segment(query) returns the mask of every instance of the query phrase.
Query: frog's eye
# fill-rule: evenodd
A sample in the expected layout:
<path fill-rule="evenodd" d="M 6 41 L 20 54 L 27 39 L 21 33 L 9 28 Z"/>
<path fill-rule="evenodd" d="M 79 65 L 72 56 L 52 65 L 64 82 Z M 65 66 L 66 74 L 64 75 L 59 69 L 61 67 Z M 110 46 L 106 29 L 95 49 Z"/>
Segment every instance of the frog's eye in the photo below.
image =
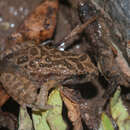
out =
<path fill-rule="evenodd" d="M 17 59 L 17 64 L 22 64 L 26 62 L 28 62 L 28 56 L 22 56 Z"/>

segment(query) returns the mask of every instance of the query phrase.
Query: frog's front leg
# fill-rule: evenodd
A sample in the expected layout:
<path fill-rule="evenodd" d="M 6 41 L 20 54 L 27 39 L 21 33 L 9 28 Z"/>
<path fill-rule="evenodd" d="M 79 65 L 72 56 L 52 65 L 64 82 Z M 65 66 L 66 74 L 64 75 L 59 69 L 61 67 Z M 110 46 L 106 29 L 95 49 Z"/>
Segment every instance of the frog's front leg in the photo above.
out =
<path fill-rule="evenodd" d="M 36 104 L 35 102 L 36 107 L 42 110 L 45 110 L 53 108 L 52 107 L 52 106 L 46 103 L 48 98 L 48 93 L 50 89 L 51 91 L 51 89 L 56 87 L 57 85 L 58 87 L 58 83 L 54 80 L 49 80 L 49 81 L 45 83 L 42 85 L 36 100 Z M 35 108 L 32 110 L 37 110 Z"/>

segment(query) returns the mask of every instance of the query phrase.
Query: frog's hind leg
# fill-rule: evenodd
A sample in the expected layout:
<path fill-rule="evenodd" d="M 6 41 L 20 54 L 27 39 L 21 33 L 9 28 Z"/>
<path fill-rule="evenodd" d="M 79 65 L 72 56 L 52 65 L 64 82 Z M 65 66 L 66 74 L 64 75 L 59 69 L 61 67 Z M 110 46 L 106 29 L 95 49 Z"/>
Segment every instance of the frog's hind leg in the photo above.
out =
<path fill-rule="evenodd" d="M 45 110 L 52 108 L 52 106 L 46 104 L 46 103 L 48 96 L 48 91 L 52 88 L 56 86 L 56 82 L 54 81 L 50 81 L 39 87 L 40 86 L 39 85 L 34 83 L 25 77 L 19 74 L 20 73 L 3 72 L 0 77 L 0 81 L 1 81 L 5 89 L 10 96 L 22 106 L 25 107 L 30 107 L 34 110 L 40 110 L 38 109 Z M 39 92 L 38 94 L 38 92 L 39 88 L 41 88 Z"/>
<path fill-rule="evenodd" d="M 51 109 L 52 107 L 52 106 L 46 103 L 48 98 L 48 93 L 51 89 L 57 87 L 55 86 L 59 86 L 57 82 L 53 80 L 51 80 L 47 82 L 42 85 L 40 91 L 39 90 L 39 95 L 37 97 L 36 104 L 35 104 L 39 109 L 44 110 Z"/>
<path fill-rule="evenodd" d="M 26 107 L 27 106 L 33 107 L 33 102 L 35 102 L 37 95 L 37 88 L 31 81 L 17 73 L 5 72 L 3 72 L 0 77 L 0 81 L 1 81 L 5 89 L 10 96 L 22 106 Z"/>

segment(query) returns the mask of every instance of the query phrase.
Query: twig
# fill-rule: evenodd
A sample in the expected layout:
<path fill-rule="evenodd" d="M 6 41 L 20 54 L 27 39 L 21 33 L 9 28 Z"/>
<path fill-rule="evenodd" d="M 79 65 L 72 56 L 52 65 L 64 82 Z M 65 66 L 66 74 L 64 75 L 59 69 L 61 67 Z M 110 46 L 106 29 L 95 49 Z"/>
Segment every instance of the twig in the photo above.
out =
<path fill-rule="evenodd" d="M 76 36 L 83 32 L 84 29 L 90 24 L 95 21 L 98 17 L 98 15 L 95 16 L 91 17 L 90 19 L 83 24 L 79 25 L 78 25 L 72 30 L 70 34 L 64 37 L 63 40 L 59 41 L 61 42 L 56 43 L 57 48 L 59 45 L 59 50 L 61 47 L 62 49 L 64 45 L 64 49 L 73 44 L 71 43 L 75 40 Z"/>

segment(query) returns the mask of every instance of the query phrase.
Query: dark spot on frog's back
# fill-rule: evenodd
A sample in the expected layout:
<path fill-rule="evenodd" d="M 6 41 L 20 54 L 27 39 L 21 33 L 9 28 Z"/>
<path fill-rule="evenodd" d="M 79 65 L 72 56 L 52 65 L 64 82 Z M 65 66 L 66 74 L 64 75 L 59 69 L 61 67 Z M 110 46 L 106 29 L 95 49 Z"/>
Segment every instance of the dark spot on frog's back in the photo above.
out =
<path fill-rule="evenodd" d="M 30 55 L 34 56 L 38 54 L 38 50 L 35 48 L 31 48 L 30 51 Z"/>
<path fill-rule="evenodd" d="M 33 60 L 29 62 L 29 66 L 33 68 L 36 68 L 35 60 L 34 62 Z"/>
<path fill-rule="evenodd" d="M 28 62 L 28 56 L 22 56 L 18 58 L 17 63 L 18 64 L 22 64 L 26 62 Z"/>
<path fill-rule="evenodd" d="M 64 66 L 65 66 L 69 69 L 71 70 L 72 68 L 73 70 L 76 69 L 72 66 L 74 65 L 72 65 L 68 62 L 65 60 L 64 61 Z"/>
<path fill-rule="evenodd" d="M 78 61 L 78 59 L 76 58 L 70 58 L 68 59 L 75 63 L 79 62 Z"/>
<path fill-rule="evenodd" d="M 51 68 L 52 66 L 52 64 L 45 64 L 41 63 L 40 62 L 39 67 L 44 68 L 42 67 Z"/>
<path fill-rule="evenodd" d="M 78 69 L 82 71 L 84 70 L 84 69 L 83 65 L 79 62 L 77 64 Z"/>
<path fill-rule="evenodd" d="M 78 58 L 80 59 L 78 60 L 83 61 L 87 59 L 87 55 L 83 55 Z"/>

